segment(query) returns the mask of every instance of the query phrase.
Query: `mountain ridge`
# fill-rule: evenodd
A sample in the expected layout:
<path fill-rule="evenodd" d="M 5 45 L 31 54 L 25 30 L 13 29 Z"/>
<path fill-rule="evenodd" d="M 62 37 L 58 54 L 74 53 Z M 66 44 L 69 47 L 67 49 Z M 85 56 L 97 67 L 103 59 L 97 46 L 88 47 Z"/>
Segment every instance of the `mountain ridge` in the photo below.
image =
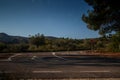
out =
<path fill-rule="evenodd" d="M 15 43 L 24 42 L 28 42 L 29 37 L 20 36 L 16 36 L 10 35 L 6 33 L 0 33 L 0 42 L 9 43 Z M 49 36 L 45 36 L 46 39 L 57 39 L 57 37 Z"/>
<path fill-rule="evenodd" d="M 0 42 L 9 43 L 15 43 L 24 42 L 28 42 L 28 38 L 26 37 L 19 36 L 15 36 L 9 35 L 5 33 L 0 33 Z"/>

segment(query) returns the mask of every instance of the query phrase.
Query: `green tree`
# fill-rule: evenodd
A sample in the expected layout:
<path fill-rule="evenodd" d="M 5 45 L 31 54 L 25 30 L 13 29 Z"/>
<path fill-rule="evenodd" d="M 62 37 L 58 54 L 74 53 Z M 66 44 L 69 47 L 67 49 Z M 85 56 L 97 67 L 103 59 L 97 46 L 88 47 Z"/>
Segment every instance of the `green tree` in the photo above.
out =
<path fill-rule="evenodd" d="M 30 43 L 34 45 L 38 48 L 40 45 L 44 45 L 45 43 L 45 38 L 43 34 L 40 35 L 39 33 L 34 36 L 30 37 Z"/>
<path fill-rule="evenodd" d="M 97 41 L 95 46 L 97 50 L 103 49 L 105 45 L 104 45 L 102 41 L 99 40 Z"/>
<path fill-rule="evenodd" d="M 119 32 L 115 34 L 114 34 L 111 39 L 111 43 L 109 43 L 109 47 L 108 45 L 110 51 L 116 52 L 120 52 L 120 32 Z"/>
<path fill-rule="evenodd" d="M 92 6 L 93 9 L 89 10 L 87 15 L 83 14 L 82 18 L 84 22 L 88 23 L 87 24 L 87 27 L 90 29 L 95 30 L 99 30 L 99 33 L 102 35 L 107 33 L 111 33 L 112 31 L 119 32 L 120 30 L 120 9 L 119 5 L 120 3 L 119 1 L 109 0 L 84 0 L 91 6 Z"/>
<path fill-rule="evenodd" d="M 83 45 L 84 49 L 90 50 L 91 48 L 91 44 L 89 39 L 84 39 L 83 41 Z"/>

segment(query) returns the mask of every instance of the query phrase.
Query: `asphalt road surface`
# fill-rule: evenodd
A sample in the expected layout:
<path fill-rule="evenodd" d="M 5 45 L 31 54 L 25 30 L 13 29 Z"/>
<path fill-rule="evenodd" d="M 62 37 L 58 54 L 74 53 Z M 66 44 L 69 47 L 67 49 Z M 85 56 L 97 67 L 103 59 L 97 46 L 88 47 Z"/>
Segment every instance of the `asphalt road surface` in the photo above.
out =
<path fill-rule="evenodd" d="M 78 52 L 74 52 L 70 54 L 65 52 L 47 52 L 45 53 L 24 53 L 14 54 L 5 59 L 0 59 L 0 74 L 5 73 L 11 75 L 11 74 L 16 76 L 20 78 L 28 78 L 33 79 L 31 78 L 46 79 L 62 79 L 67 78 L 72 79 L 85 78 L 120 78 L 120 59 L 111 58 L 103 57 L 104 56 L 86 55 L 82 54 L 82 55 Z"/>

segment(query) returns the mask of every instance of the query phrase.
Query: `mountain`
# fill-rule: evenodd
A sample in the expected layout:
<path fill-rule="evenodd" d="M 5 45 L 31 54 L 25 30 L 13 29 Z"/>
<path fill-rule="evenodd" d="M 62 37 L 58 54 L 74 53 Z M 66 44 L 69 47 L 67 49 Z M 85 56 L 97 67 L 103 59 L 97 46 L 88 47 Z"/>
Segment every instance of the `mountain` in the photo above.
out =
<path fill-rule="evenodd" d="M 26 37 L 16 36 L 12 36 L 5 33 L 0 33 L 0 42 L 9 43 L 15 43 L 24 42 L 28 42 L 28 38 Z"/>
<path fill-rule="evenodd" d="M 9 35 L 5 33 L 0 33 L 0 42 L 9 43 L 18 43 L 23 42 L 27 43 L 29 39 L 28 37 L 16 36 Z M 57 39 L 57 37 L 49 36 L 45 36 L 46 39 Z"/>
<path fill-rule="evenodd" d="M 57 37 L 49 36 L 45 36 L 46 39 L 59 39 Z"/>

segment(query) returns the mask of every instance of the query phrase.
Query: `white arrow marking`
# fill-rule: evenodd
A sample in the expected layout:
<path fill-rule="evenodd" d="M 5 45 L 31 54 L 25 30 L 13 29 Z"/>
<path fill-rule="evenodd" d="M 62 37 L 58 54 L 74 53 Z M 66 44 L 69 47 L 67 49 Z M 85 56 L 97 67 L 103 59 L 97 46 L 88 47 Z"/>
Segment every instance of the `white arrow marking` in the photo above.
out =
<path fill-rule="evenodd" d="M 9 57 L 8 60 L 8 61 L 12 61 L 12 58 L 17 56 L 22 54 L 16 54 L 14 55 Z"/>
<path fill-rule="evenodd" d="M 54 51 L 52 54 L 52 55 L 58 58 L 66 60 L 65 58 L 61 57 L 56 55 Z"/>

